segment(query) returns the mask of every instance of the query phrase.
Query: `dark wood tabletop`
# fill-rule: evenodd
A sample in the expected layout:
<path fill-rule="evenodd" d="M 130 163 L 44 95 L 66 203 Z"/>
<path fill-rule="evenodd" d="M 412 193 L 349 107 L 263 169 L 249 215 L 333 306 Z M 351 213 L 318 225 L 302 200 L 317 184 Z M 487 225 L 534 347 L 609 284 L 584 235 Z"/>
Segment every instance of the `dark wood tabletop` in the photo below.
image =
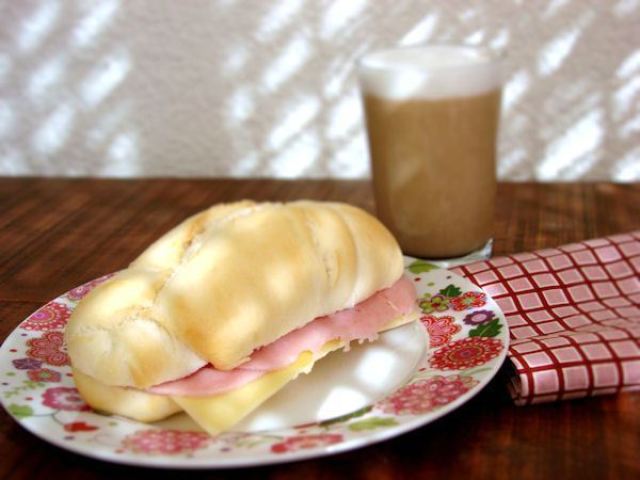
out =
<path fill-rule="evenodd" d="M 346 201 L 373 211 L 372 196 L 368 182 L 323 180 L 286 181 L 270 180 L 111 180 L 0 178 L 0 339 L 4 340 L 19 322 L 44 303 L 86 281 L 125 267 L 145 246 L 187 216 L 214 203 L 249 198 L 260 200 L 288 200 L 302 198 Z M 397 438 L 358 450 L 329 457 L 281 465 L 239 470 L 214 470 L 188 474 L 212 478 L 272 478 L 277 479 L 350 478 L 356 479 L 437 478 L 610 478 L 615 479 L 640 478 L 640 392 L 527 407 L 514 407 L 506 392 L 503 379 L 499 375 L 477 396 L 456 411 L 431 424 Z M 607 183 L 563 184 L 504 183 L 500 185 L 494 253 L 498 255 L 546 247 L 640 228 L 640 184 L 624 185 Z M 24 430 L 5 412 L 0 410 L 0 478 L 134 478 L 151 470 L 115 465 L 82 457 L 48 444 Z M 174 471 L 154 472 L 161 477 L 186 474 Z"/>

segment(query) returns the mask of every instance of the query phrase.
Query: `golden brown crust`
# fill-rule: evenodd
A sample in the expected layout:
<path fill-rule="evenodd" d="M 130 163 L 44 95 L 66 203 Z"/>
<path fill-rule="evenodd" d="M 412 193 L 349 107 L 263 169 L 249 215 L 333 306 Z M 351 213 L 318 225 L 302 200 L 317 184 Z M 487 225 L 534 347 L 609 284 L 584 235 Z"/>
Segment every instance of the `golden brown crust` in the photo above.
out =
<path fill-rule="evenodd" d="M 220 369 L 232 369 L 246 360 L 253 350 L 320 316 L 353 306 L 379 290 L 390 286 L 402 275 L 402 255 L 393 237 L 375 218 L 360 209 L 344 204 L 303 201 L 286 204 L 258 204 L 246 202 L 215 206 L 188 219 L 153 244 L 126 269 L 92 291 L 75 310 L 65 333 L 73 367 L 107 385 L 143 388 L 185 376 L 208 362 Z"/>

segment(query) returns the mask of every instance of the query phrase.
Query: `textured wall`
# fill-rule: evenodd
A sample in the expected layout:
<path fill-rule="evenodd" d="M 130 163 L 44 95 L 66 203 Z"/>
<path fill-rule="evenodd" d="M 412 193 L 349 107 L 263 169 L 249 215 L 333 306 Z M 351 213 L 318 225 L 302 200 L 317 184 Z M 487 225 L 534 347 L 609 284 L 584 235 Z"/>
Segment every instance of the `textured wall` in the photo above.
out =
<path fill-rule="evenodd" d="M 444 42 L 480 43 L 509 50 L 499 173 L 507 179 L 593 179 L 640 180 L 640 0 L 463 1 L 349 0 L 336 1 L 304 0 L 121 1 L 115 0 L 0 0 L 0 174 L 31 174 L 125 176 L 186 175 L 366 177 L 368 169 L 360 106 L 353 74 L 353 60 L 369 49 L 401 43 Z"/>

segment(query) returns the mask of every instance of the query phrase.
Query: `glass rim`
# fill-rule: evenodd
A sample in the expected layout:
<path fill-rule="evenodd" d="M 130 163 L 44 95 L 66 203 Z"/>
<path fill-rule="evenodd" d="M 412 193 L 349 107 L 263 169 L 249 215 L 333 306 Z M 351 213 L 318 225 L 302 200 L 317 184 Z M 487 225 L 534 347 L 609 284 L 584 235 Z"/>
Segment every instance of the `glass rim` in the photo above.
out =
<path fill-rule="evenodd" d="M 500 50 L 495 50 L 483 45 L 470 45 L 451 43 L 433 43 L 431 44 L 422 44 L 390 47 L 373 49 L 361 55 L 356 62 L 358 69 L 363 69 L 381 71 L 411 71 L 415 72 L 438 71 L 438 72 L 477 67 L 484 67 L 493 65 L 497 65 L 503 61 L 506 55 L 504 49 Z M 473 60 L 465 63 L 433 67 L 427 67 L 419 65 L 385 65 L 367 64 L 369 57 L 386 53 L 404 52 L 413 50 L 416 51 L 426 51 L 438 48 L 443 48 L 461 51 L 472 52 L 480 55 Z"/>

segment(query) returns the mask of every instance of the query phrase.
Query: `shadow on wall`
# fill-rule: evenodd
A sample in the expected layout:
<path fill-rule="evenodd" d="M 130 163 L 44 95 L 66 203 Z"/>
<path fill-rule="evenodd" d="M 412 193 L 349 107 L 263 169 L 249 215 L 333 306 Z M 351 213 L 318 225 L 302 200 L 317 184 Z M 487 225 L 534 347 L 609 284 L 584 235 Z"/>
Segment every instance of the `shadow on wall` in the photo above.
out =
<path fill-rule="evenodd" d="M 304 176 L 367 177 L 368 167 L 360 102 L 354 76 L 353 62 L 369 49 L 398 44 L 461 42 L 508 50 L 499 171 L 501 178 L 552 180 L 612 178 L 621 181 L 640 180 L 640 30 L 640 0 L 599 1 L 553 0 L 543 3 L 491 1 L 472 4 L 459 0 L 422 3 L 405 0 L 351 1 L 282 0 L 278 2 L 220 0 L 188 2 L 148 2 L 40 0 L 2 3 L 0 16 L 0 174 L 19 174 L 126 176 Z"/>

